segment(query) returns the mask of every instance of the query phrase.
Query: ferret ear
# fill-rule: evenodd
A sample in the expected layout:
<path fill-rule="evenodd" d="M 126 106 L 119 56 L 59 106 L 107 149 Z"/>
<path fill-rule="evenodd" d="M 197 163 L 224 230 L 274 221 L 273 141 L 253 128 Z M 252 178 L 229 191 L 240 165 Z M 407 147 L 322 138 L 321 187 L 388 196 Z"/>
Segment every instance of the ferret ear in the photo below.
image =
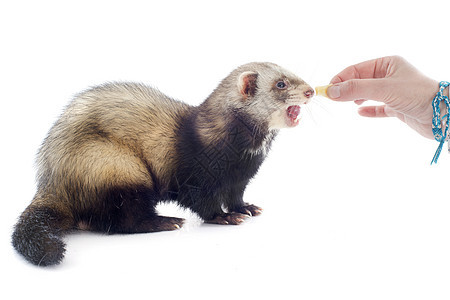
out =
<path fill-rule="evenodd" d="M 248 71 L 247 72 L 243 72 L 239 77 L 238 82 L 238 87 L 241 94 L 243 95 L 244 99 L 246 99 L 255 95 L 257 87 L 257 80 L 258 74 L 254 72 Z"/>

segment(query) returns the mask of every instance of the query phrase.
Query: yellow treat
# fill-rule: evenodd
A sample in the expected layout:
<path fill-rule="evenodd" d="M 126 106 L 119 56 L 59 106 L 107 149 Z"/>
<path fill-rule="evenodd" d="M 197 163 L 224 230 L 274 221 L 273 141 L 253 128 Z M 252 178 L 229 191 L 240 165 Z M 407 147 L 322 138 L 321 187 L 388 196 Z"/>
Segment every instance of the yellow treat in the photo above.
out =
<path fill-rule="evenodd" d="M 316 95 L 326 97 L 328 97 L 327 93 L 327 89 L 333 84 L 329 84 L 331 85 L 321 86 L 315 87 Z"/>

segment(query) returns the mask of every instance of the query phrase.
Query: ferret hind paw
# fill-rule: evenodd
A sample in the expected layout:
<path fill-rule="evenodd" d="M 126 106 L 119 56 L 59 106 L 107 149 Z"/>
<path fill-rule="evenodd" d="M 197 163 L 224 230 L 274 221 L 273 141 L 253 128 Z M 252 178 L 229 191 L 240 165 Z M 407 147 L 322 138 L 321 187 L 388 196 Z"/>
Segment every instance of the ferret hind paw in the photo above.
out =
<path fill-rule="evenodd" d="M 207 223 L 225 225 L 238 225 L 244 222 L 244 220 L 250 217 L 246 214 L 244 214 L 236 212 L 232 212 L 230 213 L 226 213 L 219 215 L 218 215 L 214 218 L 210 220 L 206 220 L 205 222 Z"/>

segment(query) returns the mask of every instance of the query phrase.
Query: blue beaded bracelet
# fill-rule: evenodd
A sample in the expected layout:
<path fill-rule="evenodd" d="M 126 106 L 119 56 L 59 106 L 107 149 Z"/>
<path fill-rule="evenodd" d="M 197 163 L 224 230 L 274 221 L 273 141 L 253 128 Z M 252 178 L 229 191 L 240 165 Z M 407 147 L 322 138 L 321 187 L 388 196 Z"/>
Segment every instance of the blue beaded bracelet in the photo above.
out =
<path fill-rule="evenodd" d="M 443 94 L 444 90 L 450 85 L 450 82 L 442 81 L 439 84 L 439 90 L 434 98 L 432 102 L 433 111 L 432 128 L 433 133 L 435 140 L 439 142 L 439 145 L 433 158 L 431 164 L 436 163 L 441 153 L 442 148 L 447 136 L 449 126 L 450 114 L 450 105 L 449 98 Z M 440 105 L 443 100 L 447 107 L 447 114 L 441 118 Z M 445 118 L 445 129 L 442 133 L 442 122 Z"/>

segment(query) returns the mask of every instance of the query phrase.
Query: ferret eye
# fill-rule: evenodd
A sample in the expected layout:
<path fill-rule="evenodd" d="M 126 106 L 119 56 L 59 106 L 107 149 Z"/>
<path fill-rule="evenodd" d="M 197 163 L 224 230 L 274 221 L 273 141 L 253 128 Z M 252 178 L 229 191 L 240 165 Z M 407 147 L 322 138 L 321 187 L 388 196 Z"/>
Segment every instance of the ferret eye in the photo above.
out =
<path fill-rule="evenodd" d="M 283 81 L 279 81 L 278 83 L 277 81 L 276 87 L 279 89 L 285 89 L 287 86 L 285 82 Z"/>

